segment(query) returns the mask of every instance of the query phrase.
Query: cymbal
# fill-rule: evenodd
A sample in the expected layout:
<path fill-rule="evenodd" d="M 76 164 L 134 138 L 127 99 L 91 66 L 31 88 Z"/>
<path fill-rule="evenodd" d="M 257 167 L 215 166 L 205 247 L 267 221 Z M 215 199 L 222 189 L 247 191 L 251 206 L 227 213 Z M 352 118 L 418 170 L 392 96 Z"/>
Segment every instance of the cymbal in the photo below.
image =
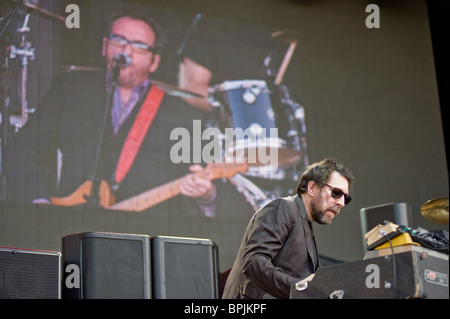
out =
<path fill-rule="evenodd" d="M 102 68 L 86 66 L 68 65 L 61 65 L 61 68 L 63 68 L 65 72 L 85 71 L 87 71 L 98 72 L 103 70 Z"/>
<path fill-rule="evenodd" d="M 421 208 L 421 213 L 423 217 L 430 221 L 435 222 L 441 224 L 449 224 L 449 197 L 444 197 L 442 198 L 438 198 L 430 200 L 423 204 Z"/>
<path fill-rule="evenodd" d="M 158 87 L 163 90 L 168 94 L 172 96 L 175 96 L 183 98 L 203 98 L 204 96 L 195 93 L 181 88 L 177 86 L 170 84 L 154 80 L 152 80 L 152 83 Z"/>

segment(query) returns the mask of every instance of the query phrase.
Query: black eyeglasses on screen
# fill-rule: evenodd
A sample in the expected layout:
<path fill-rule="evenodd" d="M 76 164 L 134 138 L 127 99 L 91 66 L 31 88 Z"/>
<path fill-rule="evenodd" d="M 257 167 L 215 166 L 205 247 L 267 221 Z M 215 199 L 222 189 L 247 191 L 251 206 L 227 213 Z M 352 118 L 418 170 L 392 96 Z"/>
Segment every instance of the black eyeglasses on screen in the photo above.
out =
<path fill-rule="evenodd" d="M 156 48 L 150 46 L 142 42 L 138 41 L 131 41 L 119 35 L 113 34 L 112 33 L 109 37 L 110 42 L 114 45 L 123 49 L 126 45 L 130 44 L 133 49 L 134 50 L 140 53 L 144 53 L 149 52 L 155 53 L 156 52 Z"/>

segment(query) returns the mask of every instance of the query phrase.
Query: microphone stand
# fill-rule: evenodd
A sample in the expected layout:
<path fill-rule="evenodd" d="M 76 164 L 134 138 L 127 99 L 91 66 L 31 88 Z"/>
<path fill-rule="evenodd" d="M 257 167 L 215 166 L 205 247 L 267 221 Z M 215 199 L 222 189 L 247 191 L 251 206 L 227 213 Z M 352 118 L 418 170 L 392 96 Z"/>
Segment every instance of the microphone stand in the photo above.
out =
<path fill-rule="evenodd" d="M 100 200 L 100 196 L 99 191 L 101 181 L 98 170 L 99 162 L 103 146 L 104 137 L 104 133 L 112 106 L 114 93 L 117 86 L 117 80 L 120 73 L 120 65 L 114 63 L 111 73 L 112 74 L 111 85 L 111 89 L 107 89 L 107 99 L 103 116 L 99 138 L 96 149 L 93 168 L 92 172 L 88 179 L 92 182 L 92 186 L 89 195 L 85 195 L 86 202 L 87 206 L 92 207 L 99 207 Z"/>

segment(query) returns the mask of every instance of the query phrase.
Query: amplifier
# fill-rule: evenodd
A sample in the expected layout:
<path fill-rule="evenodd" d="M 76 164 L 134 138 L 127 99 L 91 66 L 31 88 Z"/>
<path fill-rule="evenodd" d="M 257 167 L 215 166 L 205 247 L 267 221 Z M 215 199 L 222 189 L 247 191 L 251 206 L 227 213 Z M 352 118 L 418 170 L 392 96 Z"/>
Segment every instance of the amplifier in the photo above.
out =
<path fill-rule="evenodd" d="M 291 288 L 291 299 L 405 299 L 416 298 L 449 299 L 448 275 L 449 269 L 449 260 L 447 255 L 428 249 L 412 245 L 393 247 L 394 255 L 390 248 L 369 252 L 364 260 L 360 261 L 329 266 L 318 269 L 313 279 L 305 285 L 293 284 Z"/>

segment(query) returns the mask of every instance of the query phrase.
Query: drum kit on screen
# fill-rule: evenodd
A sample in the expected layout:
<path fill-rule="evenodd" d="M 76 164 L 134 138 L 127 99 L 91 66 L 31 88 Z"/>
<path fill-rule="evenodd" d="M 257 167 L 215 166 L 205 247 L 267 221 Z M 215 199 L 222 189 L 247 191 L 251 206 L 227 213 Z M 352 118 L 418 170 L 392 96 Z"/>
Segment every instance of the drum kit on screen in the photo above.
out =
<path fill-rule="evenodd" d="M 243 155 L 246 160 L 250 159 L 247 172 L 233 176 L 229 180 L 245 197 L 255 210 L 274 197 L 289 195 L 295 188 L 301 174 L 308 163 L 306 143 L 305 113 L 303 107 L 291 99 L 287 88 L 282 81 L 297 45 L 295 32 L 290 31 L 274 32 L 271 36 L 275 41 L 282 41 L 288 44 L 288 48 L 277 71 L 273 72 L 270 54 L 264 61 L 265 79 L 250 79 L 227 81 L 210 86 L 207 98 L 212 109 L 209 126 L 217 128 L 223 133 L 228 129 L 241 129 L 244 134 L 236 136 L 230 141 L 222 134 L 221 139 L 224 146 L 221 156 L 224 162 L 233 162 L 236 154 Z M 10 46 L 9 59 L 19 58 L 22 65 L 22 111 L 16 131 L 27 121 L 29 111 L 26 100 L 26 74 L 28 62 L 34 59 L 34 50 L 25 38 L 30 29 L 27 24 L 32 11 L 53 19 L 64 21 L 64 17 L 56 15 L 34 4 L 24 1 L 29 10 L 22 27 L 18 32 L 22 32 L 22 43 L 19 47 Z M 204 97 L 174 85 L 154 80 L 153 83 L 163 89 L 167 94 L 183 98 L 193 98 Z M 70 65 L 64 67 L 64 72 L 87 71 L 99 71 L 99 68 Z M 274 162 L 266 159 L 272 154 L 276 155 Z M 7 107 L 3 107 L 2 114 L 7 115 Z M 5 143 L 7 134 L 1 137 Z M 266 161 L 259 160 L 265 156 Z M 17 1 L 17 7 L 21 1 Z"/>
<path fill-rule="evenodd" d="M 212 109 L 211 118 L 207 126 L 219 129 L 221 133 L 221 144 L 224 145 L 221 156 L 223 162 L 239 162 L 243 159 L 248 165 L 248 171 L 242 174 L 238 174 L 228 179 L 256 210 L 272 198 L 289 195 L 297 185 L 300 175 L 308 164 L 305 118 L 304 108 L 290 98 L 287 87 L 281 84 L 284 76 L 297 44 L 294 31 L 272 33 L 272 38 L 287 41 L 289 46 L 280 67 L 276 73 L 270 67 L 270 55 L 264 60 L 265 79 L 250 79 L 226 81 L 210 86 L 207 98 Z M 153 81 L 157 85 L 169 94 L 185 98 L 205 98 L 205 97 L 169 84 Z M 228 135 L 227 130 L 234 132 L 232 139 Z"/>

